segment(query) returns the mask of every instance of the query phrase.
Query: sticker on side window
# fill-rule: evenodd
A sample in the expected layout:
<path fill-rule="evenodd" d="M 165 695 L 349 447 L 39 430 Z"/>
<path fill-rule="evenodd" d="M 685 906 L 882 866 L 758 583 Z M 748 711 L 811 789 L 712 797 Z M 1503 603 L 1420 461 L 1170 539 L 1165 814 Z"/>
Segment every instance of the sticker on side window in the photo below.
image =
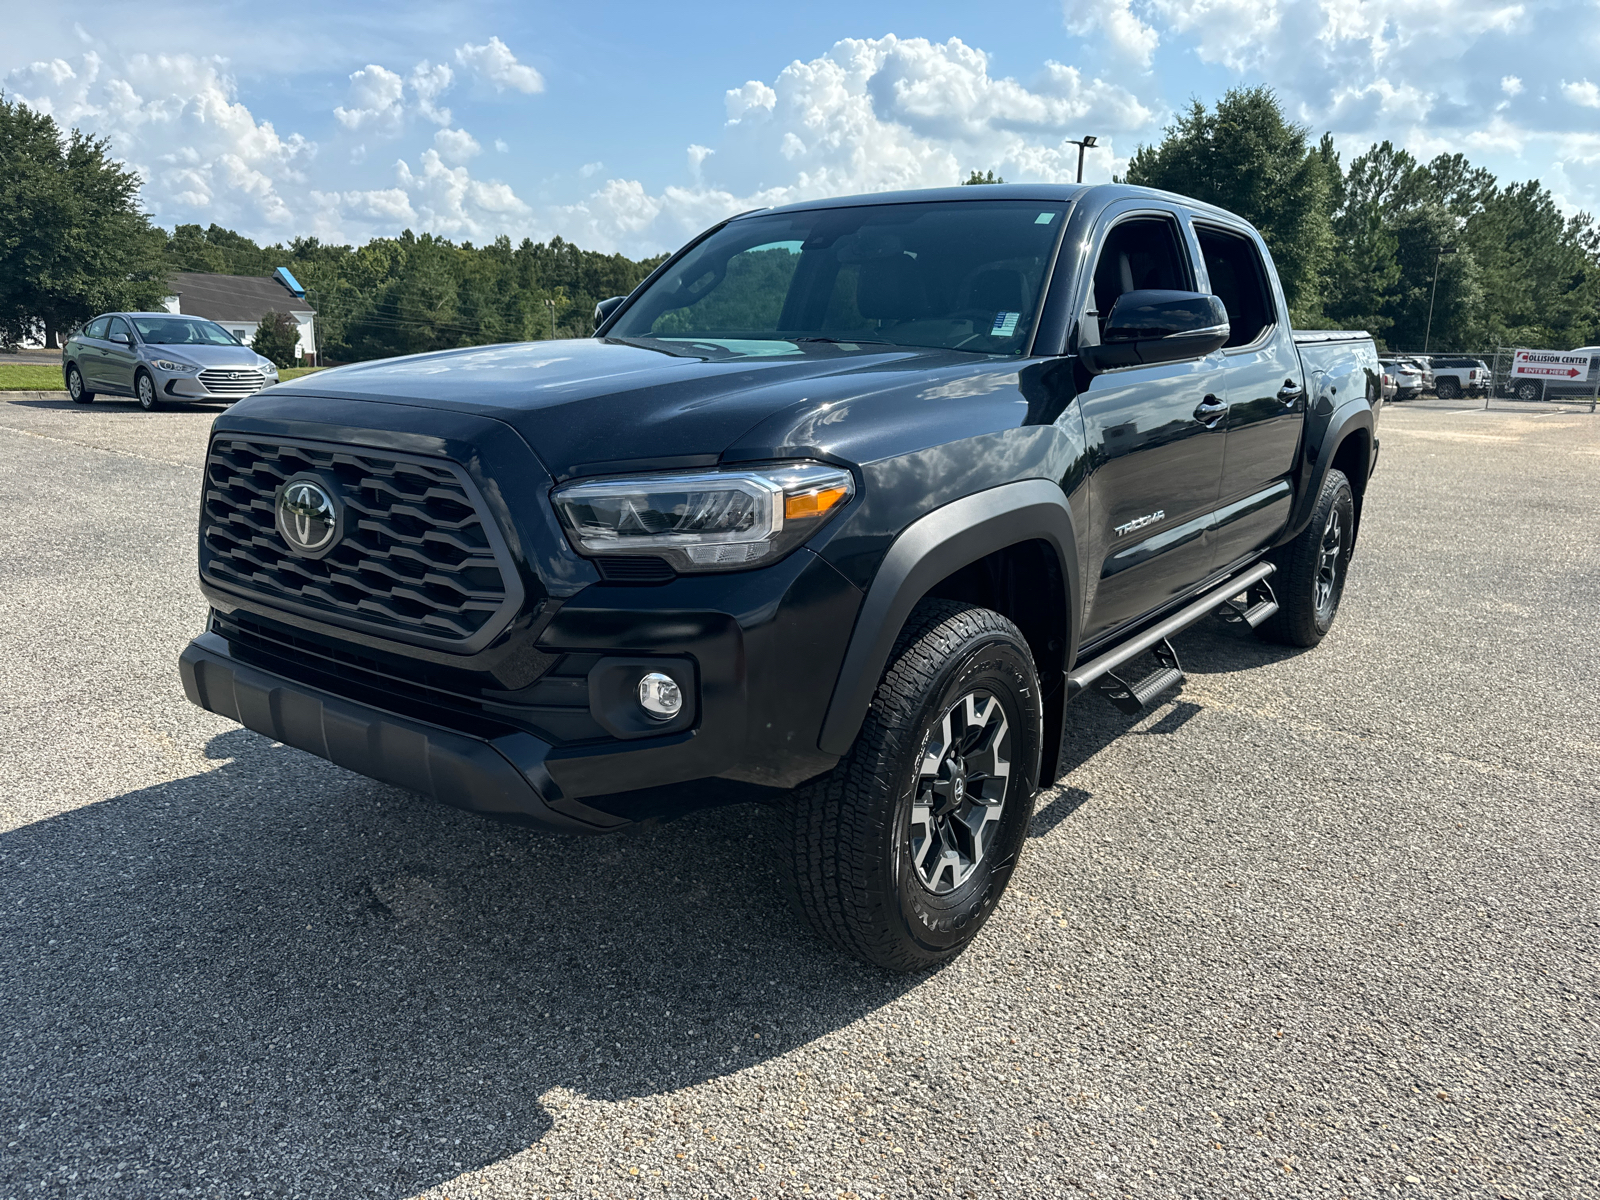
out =
<path fill-rule="evenodd" d="M 1021 314 L 1013 311 L 1009 312 L 1003 311 L 996 314 L 990 336 L 1009 336 L 1014 333 Z"/>

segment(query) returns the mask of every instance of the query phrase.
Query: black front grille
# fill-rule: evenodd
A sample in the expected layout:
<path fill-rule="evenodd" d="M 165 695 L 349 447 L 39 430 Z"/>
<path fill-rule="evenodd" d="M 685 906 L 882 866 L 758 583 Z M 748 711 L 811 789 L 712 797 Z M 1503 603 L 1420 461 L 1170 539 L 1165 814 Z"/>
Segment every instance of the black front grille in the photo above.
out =
<path fill-rule="evenodd" d="M 208 457 L 202 523 L 202 572 L 214 582 L 292 608 L 335 614 L 351 623 L 458 644 L 497 632 L 521 597 L 514 571 L 498 552 L 498 539 L 479 509 L 475 491 L 460 469 L 450 462 L 361 449 L 222 435 L 213 440 Z M 288 478 L 313 472 L 345 510 L 343 536 L 335 548 L 316 560 L 291 553 L 275 525 L 277 490 Z"/>

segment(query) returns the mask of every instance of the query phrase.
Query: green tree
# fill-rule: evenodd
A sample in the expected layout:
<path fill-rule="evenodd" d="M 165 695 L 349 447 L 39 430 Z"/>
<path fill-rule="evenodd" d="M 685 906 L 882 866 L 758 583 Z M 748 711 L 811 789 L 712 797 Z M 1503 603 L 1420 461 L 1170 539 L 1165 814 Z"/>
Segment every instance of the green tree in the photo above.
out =
<path fill-rule="evenodd" d="M 1273 256 L 1294 321 L 1302 324 L 1320 319 L 1324 280 L 1333 256 L 1328 164 L 1319 147 L 1309 147 L 1306 127 L 1288 121 L 1272 89 L 1265 87 L 1230 89 L 1211 111 L 1196 99 L 1166 132 L 1159 146 L 1138 148 L 1129 165 L 1125 182 L 1168 190 L 1223 207 L 1249 220 L 1260 231 Z"/>
<path fill-rule="evenodd" d="M 1429 351 L 1472 348 L 1481 326 L 1483 295 L 1476 256 L 1461 245 L 1460 219 L 1434 198 L 1397 216 L 1392 222 L 1398 276 L 1385 302 L 1384 313 L 1390 324 L 1387 339 L 1394 347 Z M 1454 253 L 1441 253 L 1441 248 L 1455 247 Z"/>
<path fill-rule="evenodd" d="M 973 169 L 968 177 L 962 184 L 966 185 L 1002 184 L 1006 182 L 1002 177 L 998 177 L 992 169 L 982 174 Z"/>
<path fill-rule="evenodd" d="M 50 346 L 60 333 L 107 309 L 153 308 L 165 293 L 160 234 L 138 206 L 139 177 L 111 160 L 108 141 L 73 130 L 64 136 L 51 117 L 0 95 L 0 340 L 14 341 L 41 327 Z"/>
<path fill-rule="evenodd" d="M 269 311 L 262 316 L 250 347 L 280 368 L 292 367 L 297 362 L 299 327 L 295 319 L 288 314 Z"/>

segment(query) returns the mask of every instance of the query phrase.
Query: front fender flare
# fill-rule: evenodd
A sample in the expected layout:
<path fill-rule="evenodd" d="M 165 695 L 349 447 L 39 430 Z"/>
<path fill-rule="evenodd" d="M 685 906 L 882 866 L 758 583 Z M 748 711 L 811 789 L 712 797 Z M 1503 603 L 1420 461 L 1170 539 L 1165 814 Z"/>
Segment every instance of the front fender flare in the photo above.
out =
<path fill-rule="evenodd" d="M 1066 497 L 1055 481 L 1036 479 L 1010 483 L 956 500 L 914 521 L 893 542 L 878 569 L 862 603 L 817 744 L 824 752 L 843 756 L 855 741 L 896 639 L 917 602 L 945 577 L 989 554 L 1023 542 L 1039 540 L 1051 545 L 1064 572 L 1068 611 L 1063 622 L 1068 635 L 1059 662 L 1039 663 L 1042 684 L 1049 689 L 1048 671 L 1064 672 L 1075 658 L 1080 624 L 1076 607 L 1082 594 L 1075 530 Z"/>

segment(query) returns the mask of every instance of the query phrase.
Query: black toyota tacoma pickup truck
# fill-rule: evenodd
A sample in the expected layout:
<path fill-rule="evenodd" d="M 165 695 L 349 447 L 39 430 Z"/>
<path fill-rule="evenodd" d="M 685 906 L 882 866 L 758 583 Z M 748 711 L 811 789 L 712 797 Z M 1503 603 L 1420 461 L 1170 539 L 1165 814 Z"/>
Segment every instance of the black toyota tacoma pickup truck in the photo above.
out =
<path fill-rule="evenodd" d="M 738 798 L 765 798 L 778 812 L 778 857 L 793 903 L 838 947 L 891 970 L 918 970 L 951 957 L 973 938 L 1001 896 L 1021 852 L 1036 790 L 1054 781 L 1068 702 L 1091 690 L 1133 713 L 1183 681 L 1170 636 L 1212 612 L 1293 646 L 1317 644 L 1336 615 L 1376 453 L 1382 375 L 1366 333 L 1294 333 L 1262 238 L 1235 215 L 1172 195 L 1124 186 L 964 187 L 829 200 L 739 215 L 698 236 L 628 296 L 600 304 L 593 338 L 470 348 L 335 369 L 270 388 L 218 418 L 207 456 L 199 534 L 199 579 L 213 613 L 180 660 L 188 698 L 276 740 L 452 804 L 565 832 L 604 833 Z"/>

